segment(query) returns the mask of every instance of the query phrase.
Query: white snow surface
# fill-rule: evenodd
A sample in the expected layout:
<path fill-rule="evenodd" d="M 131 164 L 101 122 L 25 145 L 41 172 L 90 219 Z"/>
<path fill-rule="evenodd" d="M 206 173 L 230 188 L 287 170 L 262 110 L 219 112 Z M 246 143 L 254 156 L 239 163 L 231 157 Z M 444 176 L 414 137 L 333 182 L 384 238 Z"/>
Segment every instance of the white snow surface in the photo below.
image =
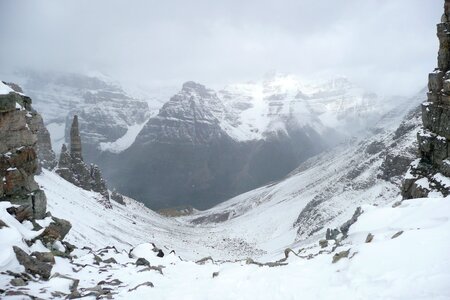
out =
<path fill-rule="evenodd" d="M 80 244 L 91 243 L 97 246 L 106 243 L 125 247 L 116 251 L 112 248 L 92 251 L 79 249 L 75 250 L 73 262 L 57 257 L 50 281 L 33 281 L 20 289 L 28 294 L 42 298 L 50 298 L 52 292 L 69 293 L 71 280 L 57 274 L 80 280 L 78 290 L 84 295 L 100 281 L 105 281 L 100 286 L 112 289 L 114 299 L 406 299 L 450 299 L 450 255 L 450 198 L 422 199 L 407 200 L 394 208 L 391 203 L 384 206 L 362 205 L 364 212 L 350 229 L 348 237 L 332 252 L 333 242 L 322 250 L 316 242 L 291 248 L 298 255 L 291 254 L 282 265 L 273 267 L 250 264 L 245 260 L 220 261 L 216 259 L 200 264 L 186 258 L 196 256 L 197 249 L 204 248 L 201 236 L 208 232 L 196 227 L 196 236 L 189 234 L 189 229 L 179 232 L 183 227 L 173 220 L 167 220 L 144 208 L 139 208 L 134 201 L 127 199 L 127 207 L 114 206 L 112 210 L 104 210 L 96 206 L 95 194 L 76 190 L 63 182 L 54 174 L 45 171 L 39 178 L 39 184 L 59 184 L 46 189 L 49 198 L 50 210 L 59 217 L 69 218 L 74 226 L 68 240 Z M 22 240 L 38 235 L 25 224 L 21 224 L 6 213 L 7 201 L 0 204 L 0 217 L 9 227 L 0 228 L 0 271 L 8 270 L 23 271 L 13 253 L 4 250 L 16 245 L 28 252 L 44 250 L 42 244 L 38 243 L 29 248 Z M 147 259 L 151 266 L 160 266 L 162 272 L 133 264 L 139 256 Z M 0 277 L 0 287 L 7 290 L 18 290 L 9 284 L 12 277 L 2 273 Z M 349 250 L 349 256 L 332 264 L 334 254 Z M 94 253 L 103 260 L 114 258 L 117 263 L 104 263 L 94 264 Z M 157 257 L 150 239 L 167 254 L 162 258 Z M 369 232 L 375 236 L 371 243 L 364 242 Z M 127 243 L 138 244 L 128 255 L 131 245 L 127 247 Z M 209 253 L 214 257 L 218 250 L 209 248 Z M 271 261 L 281 259 L 284 255 L 276 254 Z M 224 237 L 211 235 L 216 243 Z M 120 280 L 120 285 L 114 285 L 111 280 Z M 170 249 L 174 249 L 177 254 L 169 254 Z M 167 241 L 169 248 L 161 247 Z M 57 195 L 61 200 L 55 202 Z"/>
<path fill-rule="evenodd" d="M 10 94 L 8 93 L 13 92 L 13 90 L 8 86 L 1 81 L 0 82 L 0 95 L 6 94 Z"/>
<path fill-rule="evenodd" d="M 119 153 L 127 149 L 133 144 L 136 139 L 137 136 L 141 131 L 145 125 L 147 121 L 144 122 L 140 124 L 129 125 L 128 128 L 127 132 L 121 137 L 115 141 L 113 142 L 103 142 L 99 144 L 101 150 L 104 151 L 108 151 L 112 153 Z"/>

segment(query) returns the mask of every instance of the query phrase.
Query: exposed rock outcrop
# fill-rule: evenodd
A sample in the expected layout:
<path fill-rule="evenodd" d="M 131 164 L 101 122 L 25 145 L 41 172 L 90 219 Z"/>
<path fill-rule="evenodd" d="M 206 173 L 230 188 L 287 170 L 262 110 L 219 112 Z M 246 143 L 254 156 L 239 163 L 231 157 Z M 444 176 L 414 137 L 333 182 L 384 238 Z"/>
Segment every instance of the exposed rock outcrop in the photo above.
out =
<path fill-rule="evenodd" d="M 35 218 L 40 218 L 44 217 L 46 210 L 46 198 L 44 193 L 35 181 L 34 176 L 38 168 L 37 145 L 37 136 L 38 128 L 34 125 L 38 123 L 40 116 L 31 108 L 31 99 L 19 92 L 17 92 L 0 82 L 0 89 L 7 92 L 0 95 L 0 201 L 10 201 L 11 203 L 21 205 L 30 209 Z"/>
<path fill-rule="evenodd" d="M 112 207 L 110 202 L 109 195 L 105 180 L 103 179 L 100 168 L 94 164 L 88 165 L 83 161 L 81 139 L 79 129 L 78 118 L 75 114 L 70 131 L 70 153 L 65 144 L 63 144 L 58 165 L 56 172 L 62 177 L 75 185 L 87 190 L 91 190 L 100 193 L 102 197 L 99 201 L 107 208 L 111 208 Z"/>
<path fill-rule="evenodd" d="M 39 162 L 37 173 L 38 175 L 40 172 L 42 167 L 50 170 L 54 168 L 57 163 L 55 154 L 52 149 L 51 140 L 49 132 L 45 126 L 42 116 L 33 109 L 31 109 L 30 113 L 33 117 L 27 119 L 27 123 L 32 131 L 37 133 L 37 139 L 36 150 Z M 18 93 L 23 93 L 22 88 L 18 85 L 14 83 L 3 82 L 8 86 L 14 91 Z"/>
<path fill-rule="evenodd" d="M 402 190 L 403 197 L 406 199 L 426 197 L 432 192 L 440 193 L 444 196 L 450 195 L 450 160 L 449 156 L 450 124 L 450 0 L 446 0 L 444 11 L 441 21 L 437 26 L 437 34 L 440 45 L 438 55 L 438 67 L 429 75 L 427 101 L 422 104 L 422 117 L 423 127 L 417 135 L 419 146 L 419 154 L 420 158 L 412 164 L 406 176 Z"/>

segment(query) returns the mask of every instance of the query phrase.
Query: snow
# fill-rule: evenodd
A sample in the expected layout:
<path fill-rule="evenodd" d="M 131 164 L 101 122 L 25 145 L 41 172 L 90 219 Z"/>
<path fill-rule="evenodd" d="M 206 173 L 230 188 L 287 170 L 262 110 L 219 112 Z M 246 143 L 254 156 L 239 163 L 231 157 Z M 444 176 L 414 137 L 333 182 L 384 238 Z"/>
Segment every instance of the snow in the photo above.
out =
<path fill-rule="evenodd" d="M 60 152 L 62 146 L 65 142 L 65 123 L 51 123 L 46 126 L 49 132 L 51 138 L 52 148 L 57 156 Z"/>
<path fill-rule="evenodd" d="M 11 93 L 9 92 L 15 92 L 12 89 L 1 81 L 0 82 L 0 95 L 7 94 Z"/>
<path fill-rule="evenodd" d="M 144 127 L 148 120 L 140 124 L 136 124 L 129 126 L 128 127 L 127 132 L 121 137 L 115 141 L 113 142 L 103 142 L 99 144 L 100 149 L 103 151 L 108 151 L 114 153 L 119 153 L 127 149 L 133 144 L 136 139 L 137 136 L 141 131 Z"/>
<path fill-rule="evenodd" d="M 143 243 L 134 248 L 129 258 L 127 251 L 116 251 L 111 248 L 92 253 L 87 249 L 75 250 L 73 262 L 57 257 L 50 281 L 32 281 L 25 289 L 28 294 L 46 298 L 56 291 L 68 293 L 71 280 L 60 277 L 56 273 L 73 278 L 80 279 L 79 292 L 94 286 L 101 281 L 121 280 L 117 286 L 102 284 L 112 289 L 114 299 L 303 299 L 450 299 L 450 258 L 448 254 L 450 247 L 450 198 L 431 199 L 416 199 L 404 201 L 393 209 L 392 202 L 385 206 L 362 205 L 364 212 L 350 229 L 349 235 L 334 252 L 330 252 L 330 247 L 322 250 L 316 242 L 291 249 L 299 255 L 290 254 L 284 265 L 272 267 L 249 264 L 244 260 L 232 261 L 208 261 L 201 265 L 178 254 L 169 254 L 168 250 L 164 249 L 166 255 L 162 258 L 157 257 L 152 244 Z M 3 202 L 0 216 L 10 227 L 0 229 L 0 235 L 5 238 L 0 239 L 2 250 L 5 245 L 19 244 L 22 248 L 27 249 L 21 232 L 30 233 L 24 226 L 5 214 L 4 209 L 8 204 Z M 12 254 L 1 250 L 1 270 L 15 268 L 19 272 L 21 267 Z M 133 264 L 139 256 L 146 258 L 152 266 L 160 266 L 162 272 Z M 349 256 L 332 264 L 333 254 L 349 249 Z M 11 277 L 0 273 L 0 286 L 13 289 L 8 283 Z M 114 258 L 119 264 L 101 262 L 97 265 L 93 264 L 95 254 L 103 260 Z M 80 223 L 91 211 L 87 206 L 82 214 L 77 216 Z M 108 234 L 122 235 L 119 227 L 109 228 Z M 131 217 L 126 224 L 132 237 L 134 233 Z M 369 232 L 375 236 L 371 243 L 364 243 Z M 153 234 L 148 228 L 142 227 L 138 229 L 148 235 Z M 105 234 L 104 228 L 98 228 L 97 236 Z M 88 230 L 84 239 L 94 238 Z M 191 241 L 196 248 L 202 245 L 198 241 Z M 149 281 L 155 286 L 141 285 Z M 398 237 L 392 238 L 397 232 L 403 232 Z M 210 252 L 214 259 L 215 252 L 212 248 Z M 50 177 L 48 172 L 40 178 Z M 278 254 L 276 259 L 282 259 L 282 255 Z M 113 213 L 109 218 L 117 218 Z M 73 203 L 65 208 L 72 208 Z"/>

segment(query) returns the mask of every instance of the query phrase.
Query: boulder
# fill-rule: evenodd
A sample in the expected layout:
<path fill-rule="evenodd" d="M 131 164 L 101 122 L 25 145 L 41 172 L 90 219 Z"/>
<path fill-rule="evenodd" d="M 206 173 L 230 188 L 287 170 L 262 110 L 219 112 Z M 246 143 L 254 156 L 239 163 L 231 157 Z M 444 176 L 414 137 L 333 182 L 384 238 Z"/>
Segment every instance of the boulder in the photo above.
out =
<path fill-rule="evenodd" d="M 20 264 L 24 266 L 27 272 L 33 275 L 38 275 L 44 279 L 49 279 L 49 278 L 51 274 L 52 266 L 49 264 L 42 262 L 35 258 L 29 255 L 24 251 L 20 248 L 16 246 L 13 246 L 13 249 L 18 260 Z"/>

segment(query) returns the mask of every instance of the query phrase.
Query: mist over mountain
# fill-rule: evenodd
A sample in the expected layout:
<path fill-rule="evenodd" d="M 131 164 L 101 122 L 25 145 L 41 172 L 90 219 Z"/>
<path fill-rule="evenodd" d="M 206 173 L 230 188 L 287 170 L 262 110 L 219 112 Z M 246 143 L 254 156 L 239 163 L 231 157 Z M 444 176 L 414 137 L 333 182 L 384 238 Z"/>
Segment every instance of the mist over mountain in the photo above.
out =
<path fill-rule="evenodd" d="M 143 1 L 97 0 L 40 1 L 0 0 L 0 238 L 0 299 L 284 299 L 375 299 L 379 300 L 450 299 L 450 0 L 346 1 L 303 0 L 259 1 Z"/>

